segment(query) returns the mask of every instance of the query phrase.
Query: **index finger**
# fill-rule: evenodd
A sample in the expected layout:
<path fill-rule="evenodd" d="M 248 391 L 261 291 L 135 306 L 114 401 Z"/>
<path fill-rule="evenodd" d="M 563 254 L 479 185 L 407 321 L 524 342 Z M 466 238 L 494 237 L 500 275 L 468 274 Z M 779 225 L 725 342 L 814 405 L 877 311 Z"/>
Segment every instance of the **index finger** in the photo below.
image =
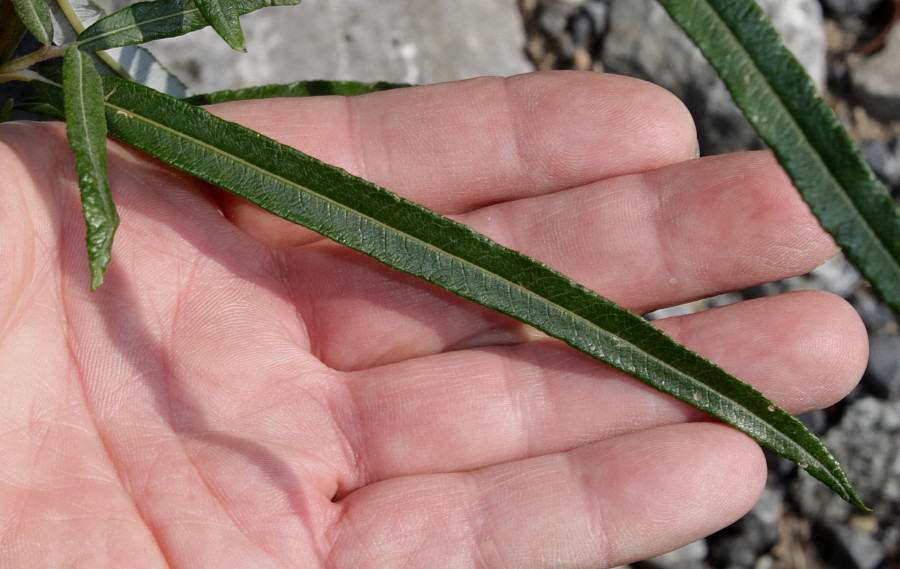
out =
<path fill-rule="evenodd" d="M 459 214 L 490 204 L 550 193 L 611 177 L 648 171 L 694 157 L 697 135 L 689 112 L 673 95 L 658 87 L 636 79 L 595 73 L 557 72 L 530 74 L 508 78 L 485 78 L 383 92 L 353 98 L 327 97 L 249 101 L 215 106 L 211 110 L 225 119 L 238 122 L 444 214 Z M 272 245 L 298 245 L 311 239 L 311 233 L 276 219 L 235 197 L 223 196 L 222 203 L 227 215 L 239 226 Z"/>

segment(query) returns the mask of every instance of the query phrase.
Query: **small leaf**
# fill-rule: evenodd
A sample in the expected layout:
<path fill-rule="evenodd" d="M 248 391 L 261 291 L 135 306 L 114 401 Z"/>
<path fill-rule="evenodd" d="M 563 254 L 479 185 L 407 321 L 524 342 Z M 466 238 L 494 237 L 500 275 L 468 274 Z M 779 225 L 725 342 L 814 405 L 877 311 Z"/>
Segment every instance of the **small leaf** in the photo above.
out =
<path fill-rule="evenodd" d="M 849 502 L 864 508 L 841 468 L 824 446 L 797 420 L 753 388 L 697 354 L 688 350 L 642 319 L 535 260 L 500 245 L 468 228 L 352 175 L 234 123 L 227 122 L 199 108 L 132 83 L 105 76 L 107 115 L 111 135 L 191 174 L 245 198 L 276 215 L 306 227 L 395 268 L 526 323 L 611 366 L 724 421 L 801 466 Z"/>
<path fill-rule="evenodd" d="M 245 42 L 239 19 L 239 14 L 236 0 L 193 0 L 204 18 L 232 49 L 239 51 L 245 51 Z"/>
<path fill-rule="evenodd" d="M 784 46 L 765 14 L 753 0 L 658 0 L 674 20 L 695 42 L 722 78 L 736 102 L 764 142 L 770 146 L 823 227 L 845 251 L 847 256 L 895 311 L 900 313 L 900 209 L 880 183 L 831 108 L 817 95 L 815 86 L 802 67 Z"/>
<path fill-rule="evenodd" d="M 154 89 L 176 97 L 188 96 L 188 89 L 176 76 L 169 71 L 147 50 L 139 46 L 127 46 L 98 52 L 92 55 L 102 73 L 113 74 L 138 82 Z M 53 40 L 56 45 L 72 44 L 78 35 L 93 23 L 105 17 L 105 12 L 90 0 L 49 0 L 54 33 Z"/>
<path fill-rule="evenodd" d="M 291 83 L 251 87 L 235 90 L 224 90 L 190 97 L 184 100 L 195 105 L 203 105 L 241 100 L 290 97 L 322 96 L 326 95 L 351 96 L 399 88 L 408 87 L 408 84 L 399 84 L 383 82 L 367 83 L 348 81 L 312 80 Z"/>
<path fill-rule="evenodd" d="M 85 51 L 101 50 L 183 35 L 203 28 L 209 25 L 197 6 L 192 0 L 160 0 L 152 2 L 144 2 L 133 4 L 97 21 L 82 33 L 78 38 L 78 46 Z M 241 0 L 237 5 L 238 14 L 243 15 L 265 7 L 295 5 L 301 0 Z"/>
<path fill-rule="evenodd" d="M 32 98 L 16 102 L 13 110 L 39 115 L 58 120 L 65 120 L 65 115 L 61 109 L 53 105 L 36 98 Z"/>
<path fill-rule="evenodd" d="M 36 39 L 44 44 L 49 44 L 52 39 L 53 32 L 50 14 L 50 10 L 44 0 L 12 0 L 18 15 L 21 20 Z"/>
<path fill-rule="evenodd" d="M 63 70 L 64 105 L 67 124 L 67 136 L 75 155 L 84 216 L 87 228 L 87 249 L 92 276 L 90 289 L 95 290 L 101 283 L 110 260 L 113 237 L 119 222 L 109 187 L 106 145 L 107 128 L 104 112 L 104 94 L 100 75 L 94 67 L 93 59 L 76 48 L 69 48 L 65 56 Z"/>

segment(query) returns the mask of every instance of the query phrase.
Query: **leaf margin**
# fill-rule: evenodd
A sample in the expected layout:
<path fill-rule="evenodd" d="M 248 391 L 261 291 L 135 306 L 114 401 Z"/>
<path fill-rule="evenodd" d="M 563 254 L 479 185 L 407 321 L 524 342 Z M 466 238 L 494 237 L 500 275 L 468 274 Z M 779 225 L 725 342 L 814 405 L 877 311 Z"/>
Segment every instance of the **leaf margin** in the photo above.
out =
<path fill-rule="evenodd" d="M 44 0 L 11 0 L 15 8 L 17 14 L 20 20 L 28 29 L 37 40 L 43 44 L 49 44 L 52 39 L 52 26 L 50 14 L 50 10 Z"/>
<path fill-rule="evenodd" d="M 96 69 L 92 58 L 76 48 L 69 48 L 65 55 L 63 65 L 63 103 L 67 126 L 66 134 L 75 156 L 84 218 L 87 231 L 86 240 L 91 279 L 91 291 L 96 290 L 102 283 L 111 258 L 111 250 L 114 236 L 119 223 L 119 218 L 112 199 L 108 176 L 108 159 L 106 147 L 107 133 L 104 93 L 100 74 Z"/>

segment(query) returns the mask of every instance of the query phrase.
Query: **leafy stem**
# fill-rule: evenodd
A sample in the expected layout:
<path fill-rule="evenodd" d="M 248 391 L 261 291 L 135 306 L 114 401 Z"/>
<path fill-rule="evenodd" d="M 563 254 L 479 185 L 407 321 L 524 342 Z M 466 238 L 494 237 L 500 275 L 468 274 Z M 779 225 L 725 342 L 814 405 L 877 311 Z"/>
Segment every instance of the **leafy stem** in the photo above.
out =
<path fill-rule="evenodd" d="M 0 82 L 12 80 L 32 81 L 38 75 L 28 69 L 41 62 L 64 56 L 68 46 L 55 46 L 47 44 L 41 46 L 38 50 L 14 60 L 8 62 L 0 66 Z"/>

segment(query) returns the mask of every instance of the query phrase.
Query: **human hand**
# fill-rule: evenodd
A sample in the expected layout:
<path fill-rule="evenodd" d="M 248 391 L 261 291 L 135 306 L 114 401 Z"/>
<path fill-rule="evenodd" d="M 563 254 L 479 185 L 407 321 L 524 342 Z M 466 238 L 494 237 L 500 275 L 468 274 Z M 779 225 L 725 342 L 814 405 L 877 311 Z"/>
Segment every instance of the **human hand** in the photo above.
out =
<path fill-rule="evenodd" d="M 196 181 L 120 144 L 111 144 L 111 183 L 122 221 L 105 285 L 91 294 L 73 161 L 59 124 L 8 124 L 0 128 L 0 250 L 5 268 L 0 277 L 0 567 L 156 568 L 395 567 L 479 568 L 612 566 L 656 555 L 705 536 L 744 515 L 761 493 L 767 469 L 757 444 L 736 431 L 515 322 L 397 272 Z M 687 111 L 665 91 L 635 80 L 597 74 L 558 73 L 478 80 L 388 92 L 355 98 L 280 99 L 219 105 L 213 110 L 471 225 L 500 242 L 535 257 L 639 313 L 808 271 L 836 252 L 769 153 L 751 153 L 693 160 L 696 137 Z M 755 300 L 658 323 L 667 332 L 768 394 L 792 413 L 808 412 L 837 401 L 857 383 L 866 361 L 866 335 L 855 313 L 839 298 L 815 291 Z"/>

